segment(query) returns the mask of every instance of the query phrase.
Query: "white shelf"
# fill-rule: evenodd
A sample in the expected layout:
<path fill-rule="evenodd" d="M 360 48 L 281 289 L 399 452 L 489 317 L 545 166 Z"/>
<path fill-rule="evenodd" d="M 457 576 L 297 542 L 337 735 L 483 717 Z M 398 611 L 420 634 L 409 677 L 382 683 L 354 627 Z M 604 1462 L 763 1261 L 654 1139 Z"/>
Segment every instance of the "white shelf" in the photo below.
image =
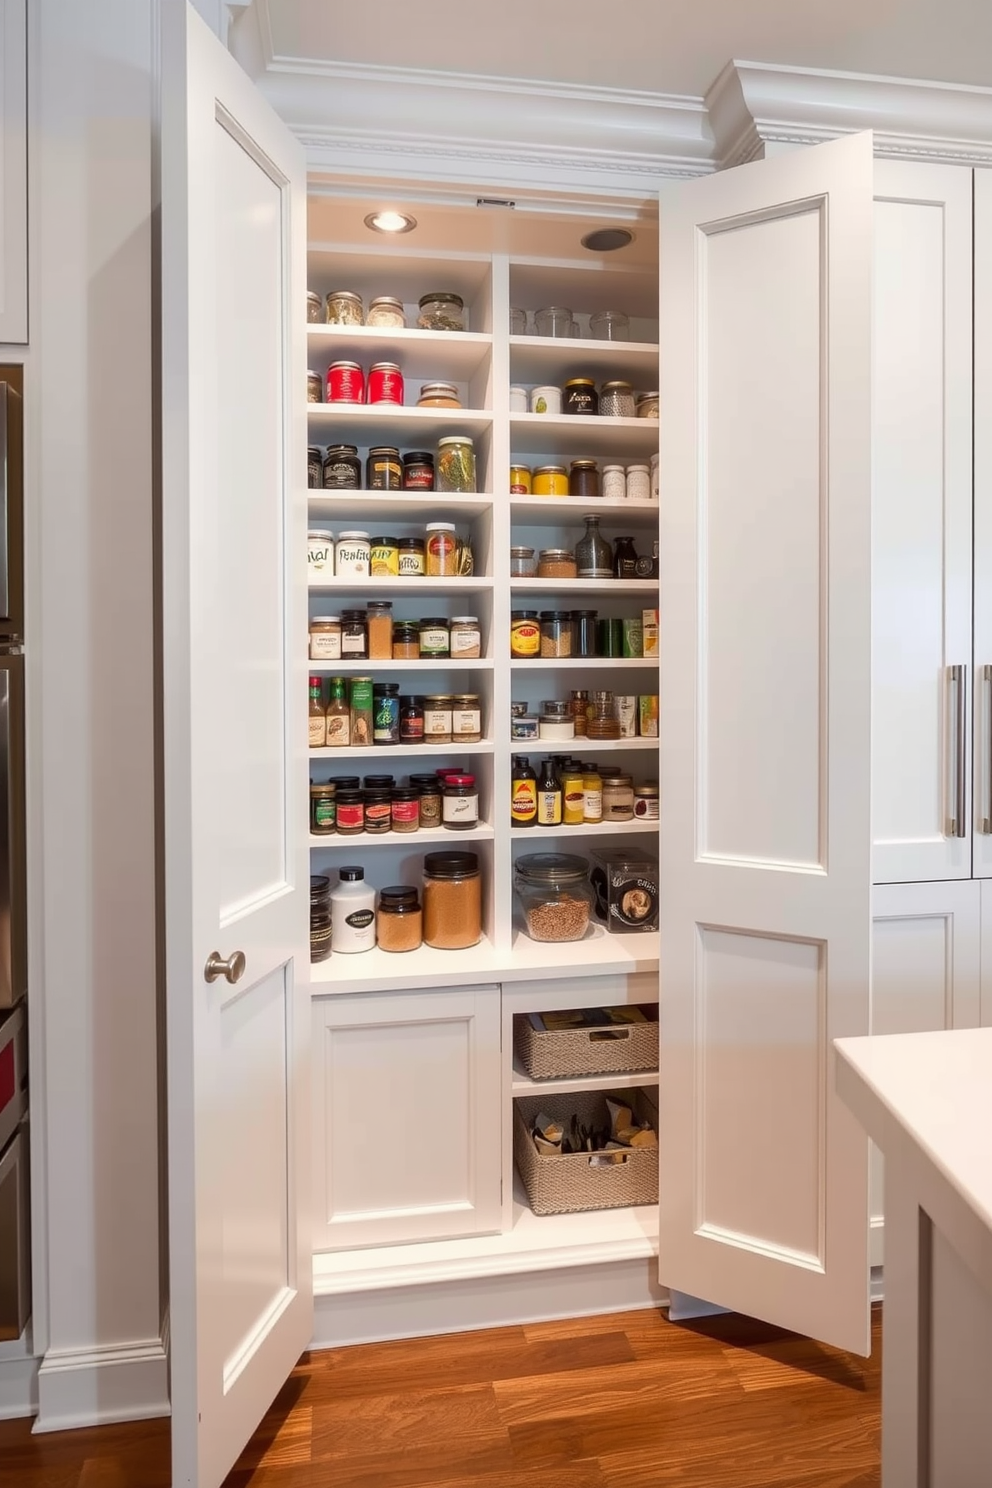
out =
<path fill-rule="evenodd" d="M 555 670 L 571 671 L 594 669 L 633 669 L 646 670 L 657 669 L 659 665 L 659 658 L 586 657 L 560 658 L 512 658 L 510 662 L 511 669 L 524 671 Z"/>
<path fill-rule="evenodd" d="M 436 492 L 388 492 L 357 490 L 330 491 L 310 489 L 307 494 L 310 515 L 327 520 L 338 520 L 380 522 L 410 522 L 422 519 L 458 521 L 490 511 L 494 502 L 491 495 L 461 495 Z"/>
<path fill-rule="evenodd" d="M 472 436 L 489 431 L 494 420 L 491 412 L 477 410 L 424 408 L 386 404 L 308 403 L 308 427 L 311 432 L 322 432 L 328 442 L 339 440 L 362 447 L 379 442 L 396 444 L 404 448 L 421 448 L 449 434 L 466 433 Z"/>
<path fill-rule="evenodd" d="M 493 658 L 479 658 L 473 659 L 456 658 L 446 659 L 331 661 L 308 661 L 309 672 L 316 674 L 339 675 L 357 674 L 362 676 L 367 672 L 417 672 L 424 673 L 441 670 L 461 671 L 492 670 L 494 666 Z"/>
<path fill-rule="evenodd" d="M 405 597 L 458 594 L 468 597 L 475 593 L 490 592 L 494 586 L 493 578 L 470 576 L 444 577 L 415 576 L 411 577 L 379 577 L 346 576 L 333 578 L 323 583 L 309 583 L 309 594 L 332 595 L 336 593 L 344 595 L 374 593 Z"/>
<path fill-rule="evenodd" d="M 556 456 L 563 460 L 570 458 L 614 455 L 623 463 L 631 463 L 640 455 L 642 463 L 648 463 L 650 454 L 657 451 L 659 443 L 659 425 L 657 420 L 581 415 L 520 414 L 510 416 L 511 453 L 514 457 L 525 454 Z"/>
<path fill-rule="evenodd" d="M 462 951 L 440 950 L 424 945 L 411 952 L 392 953 L 381 950 L 378 946 L 366 952 L 346 955 L 332 953 L 327 960 L 310 966 L 310 983 L 315 996 L 367 990 L 400 984 L 405 987 L 455 985 L 475 982 L 496 976 L 494 949 L 486 938 L 475 946 Z M 454 850 L 468 837 L 468 833 L 446 832 L 444 842 Z M 361 837 L 350 839 L 360 851 Z"/>
<path fill-rule="evenodd" d="M 562 825 L 554 827 L 536 826 L 529 828 L 510 828 L 510 845 L 531 844 L 531 850 L 537 850 L 539 844 L 547 839 L 566 839 L 575 842 L 592 843 L 597 840 L 612 837 L 636 835 L 657 836 L 660 823 L 656 821 L 644 821 L 637 820 L 624 823 L 613 823 Z"/>
<path fill-rule="evenodd" d="M 408 384 L 442 380 L 468 381 L 492 352 L 492 335 L 485 333 L 432 331 L 413 327 L 405 329 L 341 326 L 307 323 L 308 367 L 323 372 L 329 362 L 346 359 L 359 361 L 366 372 L 372 362 L 384 360 L 397 362 Z M 407 392 L 417 394 L 420 389 L 407 386 Z"/>
<path fill-rule="evenodd" d="M 555 976 L 581 967 L 584 975 L 592 972 L 621 970 L 627 974 L 638 971 L 653 971 L 657 969 L 660 945 L 660 933 L 650 931 L 628 934 L 610 934 L 599 923 L 593 923 L 581 941 L 565 943 L 532 941 L 517 924 L 514 929 L 513 962 L 526 967 L 529 975 L 547 968 Z M 567 960 L 563 961 L 563 951 L 567 951 Z"/>
<path fill-rule="evenodd" d="M 659 1080 L 659 1071 L 646 1071 L 578 1076 L 539 1080 L 532 1079 L 514 1056 L 511 1089 L 513 1097 L 549 1094 L 554 1095 L 577 1092 L 606 1090 L 625 1090 L 657 1085 Z"/>
<path fill-rule="evenodd" d="M 658 750 L 660 740 L 656 737 L 613 740 L 591 740 L 586 736 L 578 736 L 572 740 L 559 742 L 537 740 L 533 741 L 511 740 L 511 751 L 515 754 L 540 754 L 547 755 L 580 753 L 588 758 L 592 754 L 601 755 L 607 752 L 638 750 Z"/>
<path fill-rule="evenodd" d="M 606 525 L 655 532 L 659 519 L 659 501 L 609 500 L 598 498 L 524 496 L 510 495 L 511 520 L 515 526 L 554 526 L 566 522 L 580 524 L 585 514 L 594 513 L 602 518 Z"/>
<path fill-rule="evenodd" d="M 588 338 L 559 338 L 534 335 L 509 337 L 512 382 L 527 384 L 546 380 L 563 383 L 569 378 L 584 376 L 598 381 L 620 379 L 631 382 L 637 390 L 651 391 L 658 388 L 660 346 L 656 343 L 633 341 L 605 341 Z"/>
<path fill-rule="evenodd" d="M 659 581 L 655 579 L 606 579 L 535 578 L 531 579 L 510 579 L 511 593 L 530 594 L 578 593 L 599 595 L 605 598 L 616 595 L 656 595 L 659 591 Z"/>
<path fill-rule="evenodd" d="M 409 759 L 437 756 L 492 754 L 495 748 L 491 740 L 476 743 L 374 745 L 311 748 L 309 752 L 310 759 L 342 760 L 347 759 L 368 759 L 372 757 L 383 762 L 396 758 Z"/>
<path fill-rule="evenodd" d="M 444 828 L 420 829 L 414 833 L 365 833 L 350 835 L 331 834 L 326 836 L 309 836 L 311 851 L 331 849 L 336 850 L 364 850 L 365 846 L 408 846 L 415 849 L 423 844 L 440 843 L 455 850 L 464 842 L 493 840 L 494 828 L 486 823 L 480 823 L 477 828 L 455 832 Z"/>

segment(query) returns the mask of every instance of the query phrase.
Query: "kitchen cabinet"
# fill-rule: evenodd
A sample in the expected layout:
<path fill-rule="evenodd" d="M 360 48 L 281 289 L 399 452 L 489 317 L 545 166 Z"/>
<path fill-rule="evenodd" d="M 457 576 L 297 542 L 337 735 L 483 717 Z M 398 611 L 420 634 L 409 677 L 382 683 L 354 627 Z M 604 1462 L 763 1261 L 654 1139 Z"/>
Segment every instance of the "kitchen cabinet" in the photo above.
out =
<path fill-rule="evenodd" d="M 23 344 L 28 340 L 28 294 L 27 271 L 28 241 L 27 204 L 27 0 L 0 0 L 0 343 Z"/>
<path fill-rule="evenodd" d="M 988 577 L 992 571 L 992 172 L 976 170 L 974 178 L 974 287 L 975 311 L 974 374 L 974 675 L 975 740 L 973 873 L 977 878 L 992 879 L 992 594 Z"/>

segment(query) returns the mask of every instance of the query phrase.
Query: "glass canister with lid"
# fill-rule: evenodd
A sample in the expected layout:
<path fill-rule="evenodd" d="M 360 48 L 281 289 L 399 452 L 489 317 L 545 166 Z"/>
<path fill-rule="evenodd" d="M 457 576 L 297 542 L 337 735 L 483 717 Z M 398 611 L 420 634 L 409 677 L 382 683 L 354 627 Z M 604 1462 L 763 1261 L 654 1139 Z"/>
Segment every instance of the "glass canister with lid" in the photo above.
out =
<path fill-rule="evenodd" d="M 435 468 L 436 490 L 452 494 L 473 494 L 476 490 L 476 463 L 473 440 L 467 435 L 451 435 L 439 439 Z"/>
<path fill-rule="evenodd" d="M 523 911 L 526 934 L 536 941 L 579 941 L 586 935 L 595 898 L 589 879 L 589 863 L 578 854 L 536 853 L 520 855 L 515 864 L 515 888 Z"/>
<path fill-rule="evenodd" d="M 462 407 L 456 384 L 447 382 L 430 382 L 422 385 L 418 399 L 418 406 L 425 407 L 448 408 L 458 409 Z"/>
<path fill-rule="evenodd" d="M 531 547 L 515 546 L 510 548 L 510 578 L 530 578 L 536 576 L 535 550 Z"/>
<path fill-rule="evenodd" d="M 437 949 L 466 949 L 477 944 L 482 938 L 481 876 L 478 855 L 472 852 L 449 851 L 425 854 L 424 863 L 423 900 L 423 930 L 425 943 Z"/>
<path fill-rule="evenodd" d="M 390 329 L 406 328 L 406 317 L 402 301 L 396 297 L 386 296 L 378 296 L 370 300 L 366 322 L 368 326 Z"/>
<path fill-rule="evenodd" d="M 429 292 L 419 298 L 418 328 L 429 330 L 452 331 L 464 331 L 466 327 L 466 318 L 464 312 L 464 300 L 456 293 L 444 291 Z"/>
<path fill-rule="evenodd" d="M 307 296 L 307 323 L 320 323 L 323 319 L 323 302 L 320 294 L 314 291 L 308 291 Z"/>
<path fill-rule="evenodd" d="M 632 418 L 636 416 L 636 405 L 632 385 L 626 382 L 617 380 L 604 383 L 600 395 L 600 414 L 607 417 L 617 417 Z"/>
<path fill-rule="evenodd" d="M 347 290 L 335 290 L 326 295 L 326 323 L 334 325 L 359 326 L 365 324 L 362 296 L 356 292 Z"/>

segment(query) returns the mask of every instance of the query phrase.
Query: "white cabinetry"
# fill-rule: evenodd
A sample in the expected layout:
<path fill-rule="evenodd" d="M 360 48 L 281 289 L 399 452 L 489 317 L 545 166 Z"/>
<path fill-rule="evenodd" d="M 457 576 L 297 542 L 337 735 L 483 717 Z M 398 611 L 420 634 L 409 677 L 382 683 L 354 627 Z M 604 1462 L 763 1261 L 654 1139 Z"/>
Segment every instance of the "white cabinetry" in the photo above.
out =
<path fill-rule="evenodd" d="M 27 0 L 0 0 L 0 343 L 26 343 L 28 334 L 27 295 L 27 261 L 28 239 L 27 206 L 27 39 L 26 28 Z"/>
<path fill-rule="evenodd" d="M 974 437 L 974 647 L 975 700 L 974 875 L 980 878 L 992 878 L 992 171 L 979 170 L 974 175 L 974 286 L 975 308 L 974 379 L 975 430 Z"/>

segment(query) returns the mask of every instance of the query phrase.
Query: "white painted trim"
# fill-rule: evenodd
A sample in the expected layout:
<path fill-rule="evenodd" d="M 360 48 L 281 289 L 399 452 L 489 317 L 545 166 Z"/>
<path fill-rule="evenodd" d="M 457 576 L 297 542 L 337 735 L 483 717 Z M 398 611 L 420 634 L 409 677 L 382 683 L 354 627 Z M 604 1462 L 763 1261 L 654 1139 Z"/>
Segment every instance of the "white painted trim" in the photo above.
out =
<path fill-rule="evenodd" d="M 48 1350 L 38 1372 L 38 1416 L 34 1431 L 48 1432 L 170 1415 L 167 1354 L 161 1337 L 76 1350 Z"/>
<path fill-rule="evenodd" d="M 0 1420 L 30 1416 L 37 1412 L 38 1396 L 38 1370 L 39 1362 L 29 1342 L 29 1334 L 25 1333 L 21 1338 L 13 1342 L 0 1344 Z"/>

